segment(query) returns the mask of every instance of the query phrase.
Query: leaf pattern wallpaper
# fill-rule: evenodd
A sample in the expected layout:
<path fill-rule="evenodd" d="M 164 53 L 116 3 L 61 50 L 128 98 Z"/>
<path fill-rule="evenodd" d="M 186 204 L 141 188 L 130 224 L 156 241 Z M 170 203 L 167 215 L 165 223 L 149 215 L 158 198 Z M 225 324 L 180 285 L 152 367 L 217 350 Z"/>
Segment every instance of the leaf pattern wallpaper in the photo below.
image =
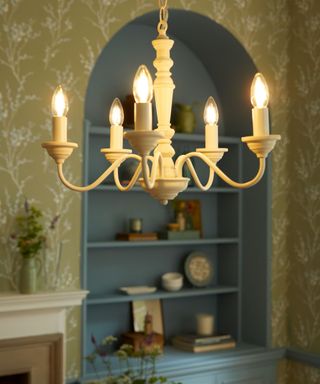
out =
<path fill-rule="evenodd" d="M 11 237 L 15 217 L 27 198 L 43 211 L 48 240 L 48 249 L 42 256 L 42 289 L 79 288 L 80 278 L 81 196 L 65 189 L 58 181 L 53 164 L 39 144 L 49 137 L 51 126 L 50 103 L 53 90 L 57 84 L 63 83 L 68 92 L 70 104 L 68 135 L 81 145 L 82 135 L 84 97 L 89 76 L 100 52 L 114 34 L 129 21 L 146 12 L 157 9 L 157 0 L 0 0 L 0 178 L 1 182 L 0 197 L 0 291 L 17 290 L 20 259 Z M 169 6 L 197 12 L 209 16 L 229 30 L 241 43 L 267 78 L 271 94 L 272 130 L 282 135 L 282 141 L 273 155 L 273 186 L 272 209 L 273 216 L 272 311 L 273 345 L 278 346 L 289 346 L 320 354 L 320 148 L 318 144 L 320 139 L 320 2 L 316 0 L 170 0 Z M 70 310 L 68 314 L 67 360 L 67 374 L 69 378 L 78 376 L 80 371 L 80 310 Z M 320 383 L 320 370 L 291 361 L 280 365 L 279 383 L 302 384 Z M 82 157 L 79 149 L 68 162 L 64 172 L 74 182 L 81 182 Z"/>

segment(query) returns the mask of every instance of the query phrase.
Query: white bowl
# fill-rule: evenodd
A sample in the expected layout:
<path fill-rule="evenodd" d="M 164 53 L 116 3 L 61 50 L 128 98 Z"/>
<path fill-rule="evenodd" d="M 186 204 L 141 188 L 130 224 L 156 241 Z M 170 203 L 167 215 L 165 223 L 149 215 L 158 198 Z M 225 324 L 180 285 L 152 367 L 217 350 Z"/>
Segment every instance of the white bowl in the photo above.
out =
<path fill-rule="evenodd" d="M 180 290 L 183 286 L 183 275 L 179 273 L 174 272 L 170 272 L 165 274 L 162 276 L 162 288 L 168 291 L 176 291 Z"/>

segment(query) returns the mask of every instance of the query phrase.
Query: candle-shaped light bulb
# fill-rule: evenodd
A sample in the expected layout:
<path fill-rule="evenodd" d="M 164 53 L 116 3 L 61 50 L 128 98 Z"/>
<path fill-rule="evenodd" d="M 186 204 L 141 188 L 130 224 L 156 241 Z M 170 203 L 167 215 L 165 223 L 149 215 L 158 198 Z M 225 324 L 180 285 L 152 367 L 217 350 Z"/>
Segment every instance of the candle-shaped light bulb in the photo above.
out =
<path fill-rule="evenodd" d="M 145 65 L 141 65 L 138 69 L 135 76 L 133 84 L 133 93 L 136 103 L 150 103 L 152 99 L 153 95 L 153 84 L 151 76 L 146 66 Z"/>
<path fill-rule="evenodd" d="M 254 78 L 251 87 L 251 102 L 253 106 L 252 112 L 253 132 L 253 136 L 265 136 L 269 135 L 269 113 L 268 108 L 269 96 L 269 92 L 267 84 L 264 77 L 261 73 L 257 73 Z"/>
<path fill-rule="evenodd" d="M 153 95 L 153 84 L 151 76 L 146 66 L 142 64 L 138 69 L 135 76 L 133 84 L 133 94 L 135 99 L 134 112 L 134 116 L 135 130 L 140 131 L 148 131 L 152 129 L 152 107 L 151 102 Z"/>
<path fill-rule="evenodd" d="M 214 150 L 218 148 L 218 127 L 217 122 L 218 124 L 219 114 L 218 109 L 214 99 L 211 95 L 207 100 L 204 110 L 204 114 L 203 115 L 205 124 L 205 148 L 207 149 Z"/>
<path fill-rule="evenodd" d="M 268 106 L 269 98 L 269 93 L 268 86 L 264 77 L 261 73 L 257 73 L 254 78 L 251 87 L 251 102 L 253 106 L 254 107 L 261 108 L 265 108 Z"/>
<path fill-rule="evenodd" d="M 117 98 L 115 98 L 111 106 L 109 114 L 109 119 L 110 125 L 114 125 L 121 126 L 123 125 L 124 117 L 124 113 L 122 105 L 119 99 Z"/>
<path fill-rule="evenodd" d="M 52 127 L 53 141 L 62 142 L 67 142 L 67 117 L 66 117 L 68 110 L 68 100 L 66 95 L 61 85 L 59 85 L 54 92 L 52 99 L 51 107 L 52 115 Z"/>
<path fill-rule="evenodd" d="M 204 120 L 205 124 L 211 125 L 216 124 L 218 123 L 219 115 L 218 109 L 215 101 L 213 97 L 211 95 L 207 100 L 204 110 Z"/>
<path fill-rule="evenodd" d="M 67 115 L 68 109 L 68 99 L 61 85 L 59 85 L 55 90 L 52 99 L 51 108 L 52 112 L 52 116 L 60 117 L 65 116 Z"/>
<path fill-rule="evenodd" d="M 122 105 L 119 99 L 115 98 L 111 106 L 109 114 L 109 121 L 111 126 L 110 129 L 110 149 L 112 149 L 116 151 L 118 150 L 122 150 L 123 148 L 123 126 L 122 126 L 124 119 L 124 113 Z"/>

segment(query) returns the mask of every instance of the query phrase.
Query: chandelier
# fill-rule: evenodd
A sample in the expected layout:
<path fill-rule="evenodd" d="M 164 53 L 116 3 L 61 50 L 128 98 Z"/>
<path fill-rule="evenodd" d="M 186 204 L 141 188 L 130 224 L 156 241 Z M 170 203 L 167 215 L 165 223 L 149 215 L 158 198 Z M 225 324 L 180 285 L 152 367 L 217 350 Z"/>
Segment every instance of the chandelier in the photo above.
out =
<path fill-rule="evenodd" d="M 237 188 L 248 188 L 259 182 L 264 174 L 267 156 L 271 152 L 280 136 L 269 134 L 269 113 L 268 108 L 269 94 L 267 84 L 262 74 L 257 73 L 252 81 L 251 92 L 253 135 L 240 138 L 257 157 L 259 162 L 259 168 L 256 175 L 252 180 L 241 183 L 232 180 L 216 165 L 228 149 L 218 147 L 218 121 L 219 115 L 217 106 L 213 98 L 209 97 L 204 108 L 205 140 L 204 148 L 197 148 L 196 151 L 181 155 L 174 161 L 175 152 L 171 140 L 175 133 L 170 123 L 174 86 L 170 70 L 173 64 L 170 54 L 174 41 L 167 37 L 168 18 L 167 0 L 159 0 L 160 8 L 160 19 L 157 27 L 158 35 L 152 44 L 156 52 L 156 57 L 153 63 L 157 71 L 154 83 L 146 66 L 141 65 L 138 69 L 133 82 L 134 108 L 134 130 L 123 131 L 124 112 L 120 101 L 117 97 L 111 105 L 109 117 L 110 123 L 110 147 L 100 149 L 109 164 L 106 170 L 92 183 L 86 186 L 76 186 L 67 181 L 63 173 L 63 163 L 79 145 L 67 141 L 67 125 L 68 99 L 61 86 L 56 87 L 52 100 L 52 141 L 44 142 L 42 145 L 56 162 L 59 177 L 65 186 L 75 191 L 84 192 L 93 189 L 102 183 L 107 177 L 113 173 L 115 184 L 120 191 L 129 191 L 137 182 L 154 198 L 165 204 L 187 188 L 190 179 L 182 176 L 184 166 L 188 167 L 191 175 L 197 187 L 204 191 L 208 190 L 213 184 L 214 176 L 218 176 L 231 186 Z M 127 185 L 122 185 L 119 176 L 119 168 L 127 159 L 134 159 L 138 162 L 136 169 L 131 179 Z M 209 168 L 209 175 L 206 185 L 201 182 L 192 163 L 191 158 L 201 159 Z M 157 129 L 152 129 L 152 100 L 154 94 L 158 123 Z M 128 140 L 135 153 L 128 149 L 123 149 L 123 138 Z"/>

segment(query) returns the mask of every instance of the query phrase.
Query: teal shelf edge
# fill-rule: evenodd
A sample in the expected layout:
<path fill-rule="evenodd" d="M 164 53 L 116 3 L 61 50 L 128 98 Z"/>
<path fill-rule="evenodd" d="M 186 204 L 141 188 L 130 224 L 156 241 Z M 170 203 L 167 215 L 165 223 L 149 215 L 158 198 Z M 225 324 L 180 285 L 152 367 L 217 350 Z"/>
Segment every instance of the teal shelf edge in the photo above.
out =
<path fill-rule="evenodd" d="M 250 366 L 272 361 L 273 362 L 280 360 L 284 357 L 284 348 L 268 348 L 252 344 L 244 343 L 237 343 L 235 348 L 228 350 L 194 354 L 182 351 L 170 346 L 165 346 L 163 356 L 158 358 L 157 363 L 157 369 L 158 373 L 169 377 L 186 376 L 201 372 L 202 373 L 220 371 L 224 368 L 230 370 L 239 365 L 248 367 Z M 82 379 L 81 383 L 94 379 L 96 374 L 88 372 Z M 99 370 L 98 374 L 102 377 L 106 375 L 106 371 Z M 116 369 L 114 373 L 119 373 Z"/>
<path fill-rule="evenodd" d="M 213 187 L 206 191 L 202 191 L 202 190 L 196 187 L 189 187 L 189 188 L 182 192 L 181 193 L 181 194 L 188 193 L 204 193 L 202 194 L 211 193 L 233 193 L 238 194 L 242 191 L 241 190 L 227 187 Z M 115 185 L 111 185 L 103 184 L 90 191 L 91 192 L 100 191 L 119 192 L 119 190 Z M 146 191 L 142 188 L 138 186 L 134 186 L 129 192 L 144 192 Z"/>
<path fill-rule="evenodd" d="M 201 296 L 222 294 L 235 293 L 239 293 L 239 288 L 236 286 L 214 286 L 216 287 L 204 288 L 185 288 L 179 291 L 175 292 L 171 292 L 159 290 L 154 293 L 150 294 L 132 295 L 127 295 L 119 293 L 117 294 L 109 295 L 101 296 L 103 295 L 89 297 L 86 301 L 87 305 L 95 305 L 117 303 L 121 303 L 130 302 L 138 300 L 170 299 L 189 297 Z"/>
<path fill-rule="evenodd" d="M 173 141 L 181 141 L 200 142 L 204 142 L 205 138 L 204 134 L 191 134 L 175 133 L 174 138 L 173 136 Z M 90 126 L 89 130 L 89 134 L 92 135 L 100 135 L 104 136 L 108 135 L 110 131 L 109 127 L 97 126 Z M 219 143 L 222 144 L 239 144 L 241 143 L 241 139 L 239 137 L 219 136 Z"/>
<path fill-rule="evenodd" d="M 232 244 L 237 244 L 240 240 L 237 238 L 216 238 L 212 239 L 205 239 L 183 240 L 163 240 L 141 241 L 118 241 L 96 242 L 87 242 L 87 248 L 93 249 L 102 248 L 121 248 L 144 247 L 157 247 L 161 246 L 166 247 L 174 246 L 201 245 L 209 245 Z"/>

